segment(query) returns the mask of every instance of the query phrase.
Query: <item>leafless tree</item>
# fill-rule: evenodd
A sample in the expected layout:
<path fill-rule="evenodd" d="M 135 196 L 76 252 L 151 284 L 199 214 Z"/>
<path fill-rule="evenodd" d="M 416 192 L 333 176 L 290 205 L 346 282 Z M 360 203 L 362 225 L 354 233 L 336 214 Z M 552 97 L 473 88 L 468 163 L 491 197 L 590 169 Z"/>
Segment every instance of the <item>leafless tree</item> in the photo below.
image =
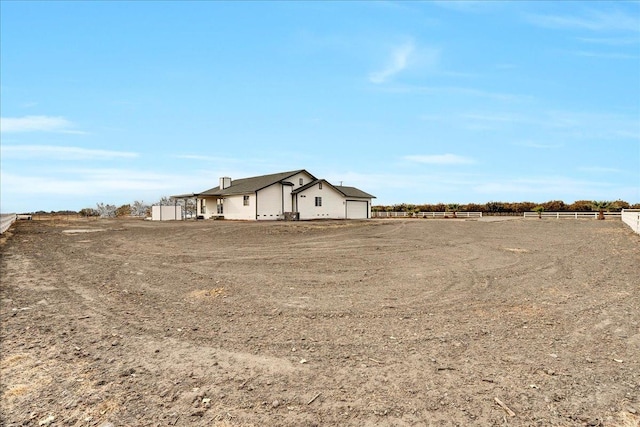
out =
<path fill-rule="evenodd" d="M 115 205 L 106 204 L 102 203 L 97 203 L 97 207 L 96 209 L 100 217 L 105 218 L 110 218 L 115 217 L 116 212 L 116 208 L 117 209 Z"/>
<path fill-rule="evenodd" d="M 134 201 L 134 202 L 131 206 L 131 213 L 133 216 L 137 216 L 141 217 L 143 216 L 147 216 L 150 208 L 150 206 L 146 204 L 142 201 Z"/>

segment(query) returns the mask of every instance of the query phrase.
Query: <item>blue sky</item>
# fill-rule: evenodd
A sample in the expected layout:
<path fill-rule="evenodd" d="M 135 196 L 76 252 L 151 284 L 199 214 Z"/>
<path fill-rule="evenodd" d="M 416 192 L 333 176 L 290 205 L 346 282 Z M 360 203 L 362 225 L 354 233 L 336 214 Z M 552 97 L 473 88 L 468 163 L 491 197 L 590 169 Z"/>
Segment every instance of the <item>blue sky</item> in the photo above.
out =
<path fill-rule="evenodd" d="M 217 185 L 219 175 L 237 178 L 303 168 L 334 183 L 355 186 L 376 196 L 376 204 L 413 203 L 460 203 L 496 201 L 616 200 L 640 203 L 640 2 L 314 2 L 4 2 L 0 2 L 1 212 L 94 208 L 98 202 L 120 205 L 138 200 L 153 202 L 166 195 L 201 191 Z"/>

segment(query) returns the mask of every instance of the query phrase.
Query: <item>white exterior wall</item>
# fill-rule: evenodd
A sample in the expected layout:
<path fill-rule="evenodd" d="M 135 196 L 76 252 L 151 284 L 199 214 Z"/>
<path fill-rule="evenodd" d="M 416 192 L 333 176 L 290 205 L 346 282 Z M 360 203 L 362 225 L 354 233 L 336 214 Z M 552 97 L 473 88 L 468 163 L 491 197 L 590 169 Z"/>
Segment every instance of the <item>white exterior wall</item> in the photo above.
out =
<path fill-rule="evenodd" d="M 307 184 L 313 180 L 311 176 L 306 173 L 302 172 L 284 180 L 293 184 L 293 186 L 289 185 L 284 185 L 277 183 L 258 191 L 257 202 L 257 220 L 274 220 L 281 219 L 284 212 L 289 212 L 294 211 L 291 192 L 300 187 Z M 254 216 L 256 211 L 254 206 Z M 302 184 L 299 183 L 302 178 Z"/>
<path fill-rule="evenodd" d="M 152 208 L 152 220 L 156 221 L 177 220 L 182 220 L 182 207 L 173 205 L 174 206 L 165 206 L 153 205 Z"/>
<path fill-rule="evenodd" d="M 244 195 L 225 196 L 223 199 L 223 211 L 222 215 L 225 219 L 244 220 L 251 220 L 255 219 L 255 194 L 249 194 L 249 206 L 244 206 Z M 209 219 L 220 214 L 217 213 L 217 198 L 199 198 L 197 206 L 197 215 Z M 204 200 L 206 210 L 203 214 L 200 208 L 202 200 Z"/>
<path fill-rule="evenodd" d="M 197 203 L 197 209 L 196 216 L 203 216 L 206 220 L 217 214 L 217 208 L 216 204 L 217 202 L 216 198 L 198 198 Z M 206 210 L 204 214 L 201 211 L 201 204 L 204 199 L 205 206 Z"/>
<path fill-rule="evenodd" d="M 312 177 L 306 173 L 302 172 L 301 172 L 287 179 L 286 181 L 290 182 L 295 185 L 291 188 L 292 191 L 300 187 L 308 184 L 312 181 L 313 181 Z M 299 183 L 301 177 L 303 179 L 303 183 L 301 184 Z"/>
<path fill-rule="evenodd" d="M 249 194 L 249 205 L 245 206 L 244 203 L 244 195 L 225 196 L 223 200 L 223 215 L 225 219 L 240 220 L 251 220 L 255 219 L 255 194 Z"/>
<path fill-rule="evenodd" d="M 284 197 L 290 198 L 290 186 L 283 186 L 277 183 L 258 191 L 257 196 L 257 220 L 278 220 L 282 214 L 283 196 L 283 187 L 285 192 Z M 254 214 L 256 212 L 254 206 Z"/>
<path fill-rule="evenodd" d="M 302 220 L 329 218 L 336 219 L 345 219 L 345 201 L 344 196 L 336 191 L 330 186 L 325 183 L 322 189 L 319 189 L 319 185 L 317 184 L 303 191 L 297 195 L 297 206 L 301 221 Z M 315 197 L 322 197 L 322 206 L 315 206 Z"/>

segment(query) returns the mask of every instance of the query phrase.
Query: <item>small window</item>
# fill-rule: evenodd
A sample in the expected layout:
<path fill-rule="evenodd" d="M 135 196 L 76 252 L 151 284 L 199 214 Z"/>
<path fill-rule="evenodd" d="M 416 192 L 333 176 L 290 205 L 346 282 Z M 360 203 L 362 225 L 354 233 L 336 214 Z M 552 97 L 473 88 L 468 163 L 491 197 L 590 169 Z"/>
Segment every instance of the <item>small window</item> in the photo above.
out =
<path fill-rule="evenodd" d="M 319 182 L 318 187 L 319 185 L 319 190 L 322 190 L 322 182 Z"/>
<path fill-rule="evenodd" d="M 301 185 L 302 187 L 303 183 L 303 178 L 300 178 L 299 181 L 299 185 Z"/>
<path fill-rule="evenodd" d="M 322 197 L 315 197 L 315 206 L 317 207 L 321 207 L 322 205 Z"/>
<path fill-rule="evenodd" d="M 243 205 L 245 206 L 249 206 L 249 197 L 250 196 L 246 195 L 244 196 L 243 197 Z"/>

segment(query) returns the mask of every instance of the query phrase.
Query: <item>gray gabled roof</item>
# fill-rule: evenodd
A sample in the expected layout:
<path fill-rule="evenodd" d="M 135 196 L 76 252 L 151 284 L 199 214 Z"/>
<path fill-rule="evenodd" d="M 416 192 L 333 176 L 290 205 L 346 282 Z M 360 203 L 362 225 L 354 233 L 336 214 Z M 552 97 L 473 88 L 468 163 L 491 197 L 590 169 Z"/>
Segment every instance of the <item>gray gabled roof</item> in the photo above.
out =
<path fill-rule="evenodd" d="M 304 169 L 278 173 L 232 180 L 231 182 L 231 186 L 221 190 L 219 186 L 210 189 L 197 194 L 199 196 L 221 196 L 253 193 L 269 186 L 275 183 L 281 182 L 301 172 L 305 172 L 315 180 L 316 178 Z"/>
<path fill-rule="evenodd" d="M 342 193 L 347 197 L 362 198 L 376 198 L 376 197 L 357 188 L 348 186 L 334 186 L 334 188 L 335 188 Z"/>
<path fill-rule="evenodd" d="M 292 192 L 294 194 L 299 193 L 315 185 L 320 182 L 328 185 L 348 198 L 374 198 L 376 197 L 354 187 L 346 186 L 338 186 L 334 185 L 323 179 L 317 179 L 303 186 L 296 189 Z"/>

